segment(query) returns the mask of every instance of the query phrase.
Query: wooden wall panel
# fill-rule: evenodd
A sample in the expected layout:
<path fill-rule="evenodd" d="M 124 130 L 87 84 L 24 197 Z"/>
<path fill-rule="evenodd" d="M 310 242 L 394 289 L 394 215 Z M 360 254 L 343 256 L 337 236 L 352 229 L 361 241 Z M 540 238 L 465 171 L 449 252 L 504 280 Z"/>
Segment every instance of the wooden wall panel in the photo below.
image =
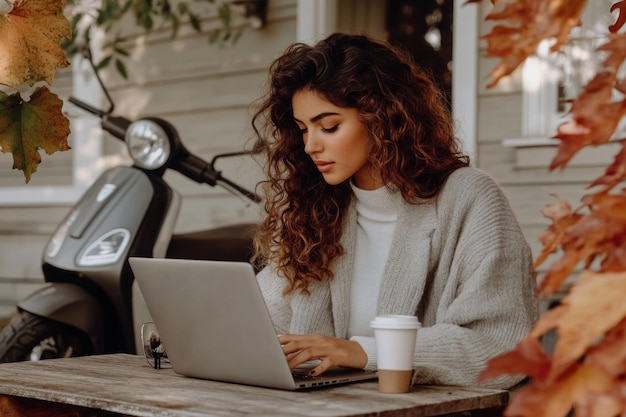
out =
<path fill-rule="evenodd" d="M 517 138 L 521 137 L 521 129 L 522 125 L 521 120 L 521 94 L 501 94 L 497 95 L 478 96 L 478 132 L 477 139 L 479 146 L 489 143 L 500 143 L 506 138 Z"/>

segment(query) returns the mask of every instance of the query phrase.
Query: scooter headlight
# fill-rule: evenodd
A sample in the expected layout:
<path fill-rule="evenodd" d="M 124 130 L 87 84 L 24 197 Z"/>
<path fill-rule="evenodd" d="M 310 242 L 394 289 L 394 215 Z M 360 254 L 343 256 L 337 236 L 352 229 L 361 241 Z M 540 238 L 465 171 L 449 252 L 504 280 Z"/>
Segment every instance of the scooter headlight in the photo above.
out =
<path fill-rule="evenodd" d="M 155 170 L 161 168 L 167 161 L 171 152 L 169 139 L 167 133 L 160 125 L 153 121 L 148 119 L 142 119 L 132 123 L 127 130 L 125 140 L 129 153 L 136 165 L 142 168 L 150 170 Z"/>

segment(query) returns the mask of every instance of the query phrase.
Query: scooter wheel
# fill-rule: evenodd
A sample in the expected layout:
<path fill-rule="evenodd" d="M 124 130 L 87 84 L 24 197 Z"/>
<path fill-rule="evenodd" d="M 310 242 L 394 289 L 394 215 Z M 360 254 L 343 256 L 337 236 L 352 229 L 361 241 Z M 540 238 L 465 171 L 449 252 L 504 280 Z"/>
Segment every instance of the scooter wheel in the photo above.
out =
<path fill-rule="evenodd" d="M 83 334 L 77 329 L 70 326 L 35 315 L 25 311 L 19 311 L 0 332 L 0 363 L 68 357 L 92 354 L 94 350 L 87 336 Z"/>

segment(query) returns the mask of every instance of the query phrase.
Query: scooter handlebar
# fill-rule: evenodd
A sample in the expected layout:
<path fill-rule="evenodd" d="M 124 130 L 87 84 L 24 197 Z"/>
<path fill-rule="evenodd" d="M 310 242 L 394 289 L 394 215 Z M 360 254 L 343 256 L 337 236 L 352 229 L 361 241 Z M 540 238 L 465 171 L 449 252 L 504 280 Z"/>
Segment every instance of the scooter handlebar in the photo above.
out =
<path fill-rule="evenodd" d="M 73 96 L 70 96 L 68 101 L 75 105 L 88 112 L 98 116 L 98 117 L 103 118 L 107 116 L 107 112 L 104 111 L 96 108 L 85 102 Z"/>
<path fill-rule="evenodd" d="M 257 203 L 261 201 L 260 197 L 254 193 L 238 185 L 232 181 L 222 176 L 220 171 L 215 170 L 213 163 L 209 163 L 200 158 L 193 155 L 183 148 L 180 152 L 184 155 L 173 163 L 172 168 L 191 179 L 199 183 L 206 183 L 212 186 L 219 185 L 236 195 L 243 196 Z M 122 117 L 112 117 L 109 112 L 98 109 L 83 101 L 70 95 L 69 101 L 85 111 L 98 116 L 101 120 L 102 128 L 121 140 L 125 140 L 125 134 L 132 121 Z"/>
<path fill-rule="evenodd" d="M 110 111 L 105 111 L 98 109 L 87 103 L 75 97 L 70 96 L 69 101 L 80 108 L 90 113 L 98 116 L 101 120 L 101 124 L 103 129 L 119 139 L 124 140 L 126 131 L 131 123 L 131 121 L 122 117 L 114 117 L 110 115 Z"/>
<path fill-rule="evenodd" d="M 220 175 L 220 178 L 217 180 L 218 184 L 221 182 L 225 184 L 225 188 L 230 191 L 231 188 L 235 190 L 242 195 L 255 202 L 255 203 L 259 203 L 263 200 L 258 195 L 244 188 L 225 178 Z"/>
<path fill-rule="evenodd" d="M 243 196 L 257 203 L 261 201 L 260 197 L 254 193 L 242 187 L 230 180 L 222 176 L 221 171 L 216 170 L 212 164 L 190 153 L 183 151 L 187 154 L 182 158 L 175 161 L 172 168 L 191 179 L 199 183 L 205 183 L 214 186 L 218 185 L 238 196 Z"/>

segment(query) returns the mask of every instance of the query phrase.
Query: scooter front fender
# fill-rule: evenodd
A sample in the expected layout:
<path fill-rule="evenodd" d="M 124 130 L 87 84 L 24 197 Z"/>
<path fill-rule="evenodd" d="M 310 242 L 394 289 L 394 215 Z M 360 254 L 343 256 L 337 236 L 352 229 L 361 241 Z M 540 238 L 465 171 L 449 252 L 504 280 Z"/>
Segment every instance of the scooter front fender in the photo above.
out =
<path fill-rule="evenodd" d="M 17 307 L 21 310 L 75 327 L 84 332 L 90 339 L 97 352 L 102 349 L 104 336 L 103 313 L 100 303 L 93 295 L 77 285 L 65 283 L 49 283 L 29 296 L 24 300 L 18 303 Z"/>

